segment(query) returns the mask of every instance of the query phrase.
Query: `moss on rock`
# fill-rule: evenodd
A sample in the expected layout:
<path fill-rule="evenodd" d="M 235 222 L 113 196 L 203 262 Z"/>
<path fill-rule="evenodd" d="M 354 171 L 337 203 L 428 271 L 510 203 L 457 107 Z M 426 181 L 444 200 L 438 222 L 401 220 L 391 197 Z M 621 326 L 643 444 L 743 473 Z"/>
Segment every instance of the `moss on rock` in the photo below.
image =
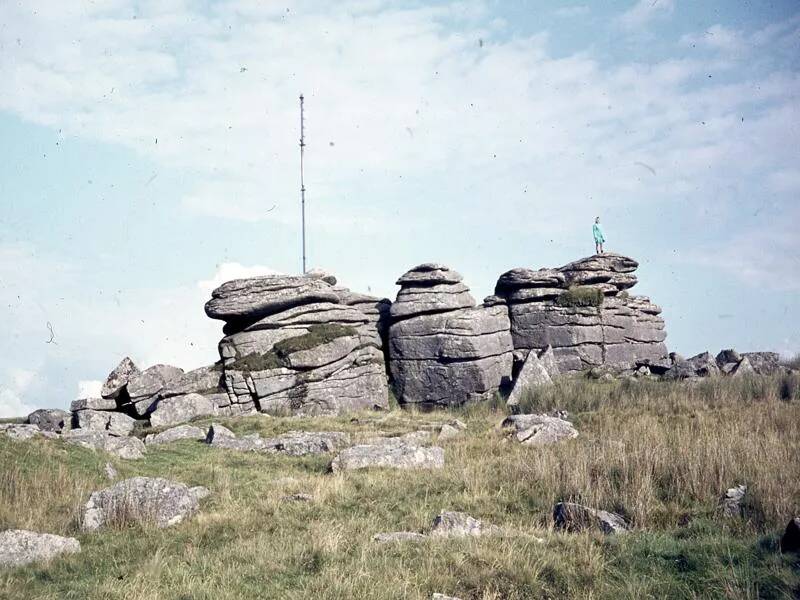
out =
<path fill-rule="evenodd" d="M 573 286 L 561 294 L 556 301 L 557 305 L 565 307 L 599 307 L 603 304 L 604 296 L 601 290 L 595 287 L 589 286 Z"/>

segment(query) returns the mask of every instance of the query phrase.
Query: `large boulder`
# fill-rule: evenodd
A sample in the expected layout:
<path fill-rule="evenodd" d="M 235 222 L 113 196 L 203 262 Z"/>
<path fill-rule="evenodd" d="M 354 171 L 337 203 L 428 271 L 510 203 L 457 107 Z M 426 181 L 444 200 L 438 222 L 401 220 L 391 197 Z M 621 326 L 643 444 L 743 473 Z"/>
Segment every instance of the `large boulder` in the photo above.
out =
<path fill-rule="evenodd" d="M 37 426 L 40 430 L 59 433 L 65 428 L 69 429 L 71 422 L 71 414 L 66 411 L 58 409 L 39 409 L 29 414 L 26 420 L 29 424 Z"/>
<path fill-rule="evenodd" d="M 92 493 L 82 510 L 81 526 L 84 531 L 94 531 L 112 525 L 123 525 L 131 523 L 150 524 L 163 528 L 175 525 L 194 514 L 199 508 L 199 500 L 209 494 L 207 489 L 200 487 L 190 488 L 184 484 L 162 478 L 134 477 L 119 482 L 111 487 Z"/>
<path fill-rule="evenodd" d="M 184 371 L 177 367 L 161 364 L 157 364 L 133 376 L 129 380 L 126 388 L 130 401 L 134 405 L 134 409 L 138 415 L 147 415 L 154 409 L 158 397 L 158 393 L 170 383 L 179 379 L 184 375 Z"/>
<path fill-rule="evenodd" d="M 191 393 L 183 396 L 175 396 L 160 400 L 155 409 L 150 415 L 151 426 L 157 428 L 168 427 L 187 422 L 198 417 L 216 415 L 218 411 L 216 403 L 208 397 L 195 393 Z"/>
<path fill-rule="evenodd" d="M 80 552 L 81 547 L 79 541 L 75 539 L 56 535 L 25 530 L 5 530 L 0 533 L 0 567 L 21 567 L 32 563 L 48 561 L 60 555 Z"/>
<path fill-rule="evenodd" d="M 222 378 L 219 385 L 228 393 L 228 404 L 218 403 L 222 414 L 230 415 L 256 410 L 273 414 L 313 415 L 338 413 L 369 408 L 387 408 L 388 390 L 383 350 L 388 302 L 334 285 L 335 278 L 310 276 L 273 276 L 230 282 L 215 290 L 207 308 L 209 316 L 225 320 L 224 337 L 219 344 Z"/>
<path fill-rule="evenodd" d="M 398 279 L 401 288 L 390 312 L 393 320 L 389 330 L 388 345 L 389 363 L 398 399 L 404 403 L 443 405 L 456 405 L 489 398 L 510 380 L 513 360 L 509 321 L 505 303 L 494 301 L 477 307 L 468 289 L 461 281 L 461 275 L 441 265 L 428 263 L 412 269 Z"/>
<path fill-rule="evenodd" d="M 742 354 L 742 357 L 747 359 L 755 372 L 760 375 L 770 375 L 776 372 L 780 369 L 780 354 L 773 352 L 748 352 Z"/>
<path fill-rule="evenodd" d="M 118 436 L 128 436 L 133 432 L 136 421 L 131 417 L 123 413 L 86 409 L 75 412 L 78 428 L 89 431 L 102 432 L 107 432 L 111 435 Z"/>
<path fill-rule="evenodd" d="M 171 428 L 159 433 L 147 435 L 145 441 L 145 446 L 164 444 L 182 440 L 186 440 L 205 441 L 207 432 L 199 427 L 184 424 Z"/>

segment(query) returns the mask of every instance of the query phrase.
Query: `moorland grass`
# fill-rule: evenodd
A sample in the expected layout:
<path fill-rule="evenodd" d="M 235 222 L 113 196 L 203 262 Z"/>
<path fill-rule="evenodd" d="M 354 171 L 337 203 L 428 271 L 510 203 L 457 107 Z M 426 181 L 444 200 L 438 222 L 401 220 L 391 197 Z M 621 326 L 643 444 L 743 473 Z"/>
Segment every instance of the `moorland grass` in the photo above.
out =
<path fill-rule="evenodd" d="M 328 473 L 329 456 L 297 457 L 236 453 L 189 441 L 151 448 L 143 461 L 111 460 L 123 477 L 138 475 L 163 476 L 211 489 L 196 517 L 168 530 L 121 524 L 101 533 L 80 534 L 77 511 L 92 490 L 109 485 L 102 472 L 108 456 L 50 440 L 12 441 L 0 436 L 0 529 L 15 527 L 78 536 L 83 552 L 47 564 L 0 572 L 0 598 L 79 599 L 399 598 L 426 599 L 434 592 L 475 599 L 574 598 L 793 598 L 800 588 L 797 559 L 777 552 L 777 539 L 789 518 L 800 510 L 800 402 L 780 399 L 781 377 L 683 384 L 645 381 L 602 383 L 575 380 L 531 392 L 523 403 L 531 411 L 568 410 L 581 436 L 554 446 L 535 448 L 515 444 L 497 426 L 504 416 L 497 403 L 429 414 L 397 410 L 336 418 L 242 418 L 221 421 L 236 432 L 274 435 L 295 429 L 348 431 L 356 442 L 381 431 L 390 434 L 414 431 L 429 423 L 457 416 L 469 424 L 463 437 L 445 441 L 446 465 L 442 471 L 360 471 L 336 475 Z M 460 510 L 518 533 L 509 536 L 377 545 L 370 540 L 375 533 L 400 530 L 424 531 L 440 510 Z M 608 539 L 597 533 L 564 534 L 551 529 L 552 504 L 566 498 L 622 513 L 635 525 L 633 533 Z M 720 493 L 739 482 L 749 485 L 745 519 L 723 519 L 715 510 Z M 300 491 L 314 495 L 313 502 L 287 503 L 280 498 Z"/>

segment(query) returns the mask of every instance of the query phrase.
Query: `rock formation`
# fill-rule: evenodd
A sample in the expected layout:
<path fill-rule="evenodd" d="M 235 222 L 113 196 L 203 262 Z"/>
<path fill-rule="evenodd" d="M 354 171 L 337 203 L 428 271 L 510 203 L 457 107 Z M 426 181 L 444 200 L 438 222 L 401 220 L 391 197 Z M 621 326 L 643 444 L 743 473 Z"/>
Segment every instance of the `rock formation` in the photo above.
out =
<path fill-rule="evenodd" d="M 401 288 L 390 310 L 391 321 L 388 343 L 389 363 L 397 397 L 403 403 L 421 403 L 435 405 L 454 405 L 490 397 L 511 377 L 512 347 L 507 309 L 503 300 L 494 299 L 478 307 L 459 273 L 441 265 L 428 263 L 413 268 L 398 279 L 397 283 Z"/>
<path fill-rule="evenodd" d="M 526 353 L 532 350 L 543 351 L 548 345 L 553 347 L 559 371 L 563 374 L 604 366 L 617 371 L 633 371 L 640 365 L 663 365 L 667 369 L 664 323 L 659 316 L 661 309 L 644 296 L 630 296 L 626 290 L 634 286 L 638 280 L 633 273 L 639 264 L 632 259 L 617 254 L 608 253 L 582 259 L 559 268 L 534 270 L 523 268 L 514 269 L 501 275 L 494 293 L 507 301 L 514 349 Z"/>
<path fill-rule="evenodd" d="M 388 404 L 388 391 L 383 351 L 384 321 L 389 302 L 352 292 L 336 285 L 332 276 L 268 276 L 227 282 L 215 291 L 206 306 L 208 317 L 225 320 L 224 337 L 219 345 L 223 383 L 231 404 L 246 412 L 254 409 L 275 414 L 335 414 L 342 411 L 374 407 L 385 408 Z"/>

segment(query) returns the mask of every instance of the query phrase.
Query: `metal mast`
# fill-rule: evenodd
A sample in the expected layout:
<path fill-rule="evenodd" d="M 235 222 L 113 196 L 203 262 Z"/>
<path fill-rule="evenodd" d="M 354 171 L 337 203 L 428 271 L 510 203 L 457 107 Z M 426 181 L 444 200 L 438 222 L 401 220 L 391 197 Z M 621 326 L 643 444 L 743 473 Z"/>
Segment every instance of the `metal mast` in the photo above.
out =
<path fill-rule="evenodd" d="M 306 274 L 306 243 L 305 220 L 305 197 L 304 174 L 304 149 L 305 145 L 304 138 L 304 98 L 302 94 L 299 96 L 300 106 L 300 159 L 301 201 L 302 237 L 302 273 Z"/>

